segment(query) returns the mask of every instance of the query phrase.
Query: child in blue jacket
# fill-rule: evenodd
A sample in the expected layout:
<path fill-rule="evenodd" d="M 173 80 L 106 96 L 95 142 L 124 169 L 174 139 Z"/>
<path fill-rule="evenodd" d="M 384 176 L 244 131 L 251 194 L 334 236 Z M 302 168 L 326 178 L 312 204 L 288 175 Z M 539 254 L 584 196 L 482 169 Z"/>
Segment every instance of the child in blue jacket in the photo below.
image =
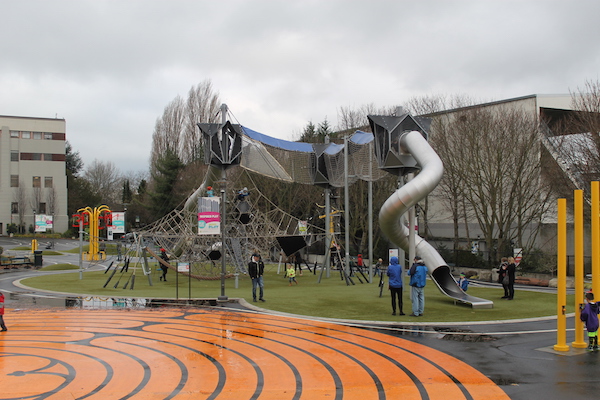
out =
<path fill-rule="evenodd" d="M 466 277 L 464 273 L 460 273 L 460 278 L 458 282 L 458 286 L 465 292 L 467 291 L 469 283 L 469 281 Z"/>
<path fill-rule="evenodd" d="M 591 351 L 592 350 L 598 350 L 598 334 L 599 322 L 598 315 L 600 312 L 598 305 L 594 300 L 594 296 L 592 292 L 588 292 L 585 296 L 586 300 L 586 303 L 580 314 L 580 319 L 585 322 L 587 333 L 588 331 L 588 338 L 589 344 L 587 349 Z"/>

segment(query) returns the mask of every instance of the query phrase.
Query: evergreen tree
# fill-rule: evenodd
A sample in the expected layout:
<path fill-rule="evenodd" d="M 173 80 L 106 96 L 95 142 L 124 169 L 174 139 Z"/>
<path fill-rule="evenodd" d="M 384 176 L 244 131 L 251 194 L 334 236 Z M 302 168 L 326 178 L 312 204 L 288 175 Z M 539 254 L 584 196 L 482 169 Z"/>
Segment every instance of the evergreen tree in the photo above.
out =
<path fill-rule="evenodd" d="M 184 166 L 177 154 L 172 150 L 168 148 L 158 159 L 155 166 L 156 170 L 152 175 L 154 186 L 154 191 L 150 193 L 151 199 L 151 205 L 154 219 L 158 219 L 164 216 L 177 207 L 182 199 L 175 191 L 177 181 L 180 172 Z"/>
<path fill-rule="evenodd" d="M 127 178 L 123 183 L 122 199 L 122 203 L 125 204 L 131 204 L 133 195 L 130 186 L 130 182 Z"/>
<path fill-rule="evenodd" d="M 324 121 L 320 123 L 316 133 L 316 142 L 321 143 L 325 143 L 325 138 L 332 135 L 332 130 L 327 119 L 324 120 Z"/>

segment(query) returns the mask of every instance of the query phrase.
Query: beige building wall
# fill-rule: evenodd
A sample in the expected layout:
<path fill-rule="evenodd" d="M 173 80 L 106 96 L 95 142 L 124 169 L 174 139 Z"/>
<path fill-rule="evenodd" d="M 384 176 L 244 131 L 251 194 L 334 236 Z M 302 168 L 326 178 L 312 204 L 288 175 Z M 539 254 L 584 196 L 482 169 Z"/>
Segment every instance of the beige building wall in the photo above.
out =
<path fill-rule="evenodd" d="M 39 118 L 8 116 L 0 116 L 0 234 L 6 234 L 7 226 L 11 223 L 19 224 L 19 216 L 13 212 L 13 203 L 18 203 L 17 192 L 21 189 L 24 196 L 23 222 L 27 230 L 34 222 L 33 210 L 40 214 L 40 205 L 35 203 L 36 191 L 39 195 L 40 203 L 46 206 L 46 214 L 52 214 L 50 206 L 54 197 L 54 231 L 61 233 L 68 229 L 69 221 L 67 214 L 67 185 L 65 159 L 66 131 L 66 121 L 62 119 Z M 20 188 L 13 187 L 17 178 Z M 39 184 L 39 189 L 33 187 Z"/>

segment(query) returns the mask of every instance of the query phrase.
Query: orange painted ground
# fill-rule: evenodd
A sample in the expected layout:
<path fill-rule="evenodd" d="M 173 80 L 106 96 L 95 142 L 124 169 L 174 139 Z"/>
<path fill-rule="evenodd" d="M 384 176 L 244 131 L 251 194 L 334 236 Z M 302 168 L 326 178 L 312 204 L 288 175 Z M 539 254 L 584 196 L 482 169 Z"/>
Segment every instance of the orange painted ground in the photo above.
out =
<path fill-rule="evenodd" d="M 312 399 L 454 399 L 508 399 L 507 395 L 489 379 L 468 365 L 441 352 L 407 340 L 358 328 L 292 318 L 209 309 L 160 311 L 146 310 L 110 310 L 8 311 L 5 317 L 9 330 L 0 334 L 0 399 L 83 399 L 96 400 L 119 399 Z"/>

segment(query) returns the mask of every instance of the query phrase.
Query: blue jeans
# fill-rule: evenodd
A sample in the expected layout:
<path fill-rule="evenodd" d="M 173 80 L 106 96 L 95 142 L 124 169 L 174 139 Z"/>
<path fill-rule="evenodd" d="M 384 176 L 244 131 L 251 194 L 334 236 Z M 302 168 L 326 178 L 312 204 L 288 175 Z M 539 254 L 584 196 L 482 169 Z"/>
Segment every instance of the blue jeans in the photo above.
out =
<path fill-rule="evenodd" d="M 252 288 L 253 300 L 256 300 L 256 288 L 258 287 L 260 288 L 259 293 L 260 299 L 263 299 L 263 293 L 264 287 L 263 278 L 264 277 L 260 276 L 256 278 L 252 278 Z"/>
<path fill-rule="evenodd" d="M 414 287 L 416 286 L 411 286 L 411 292 L 412 310 L 413 314 L 418 316 L 423 314 L 424 310 L 424 288 Z"/>

